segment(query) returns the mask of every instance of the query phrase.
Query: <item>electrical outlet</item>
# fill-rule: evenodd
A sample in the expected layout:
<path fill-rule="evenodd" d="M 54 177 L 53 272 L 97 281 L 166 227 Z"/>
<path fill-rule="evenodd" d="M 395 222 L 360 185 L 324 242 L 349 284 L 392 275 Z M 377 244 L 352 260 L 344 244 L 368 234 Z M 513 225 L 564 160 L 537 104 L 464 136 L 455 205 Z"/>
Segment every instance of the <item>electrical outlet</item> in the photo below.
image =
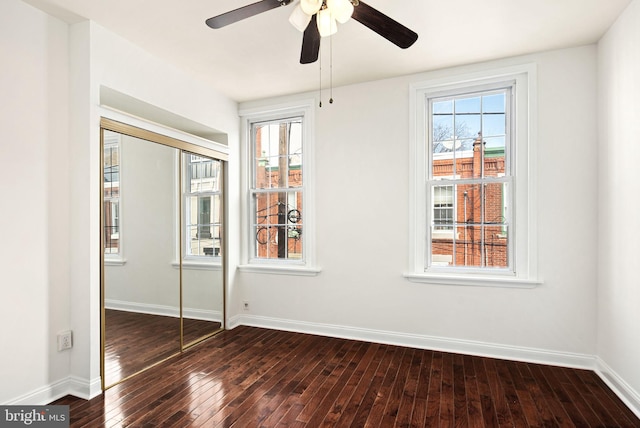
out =
<path fill-rule="evenodd" d="M 250 307 L 249 308 L 249 303 L 248 301 L 244 301 L 243 304 L 243 310 L 248 311 L 249 311 Z"/>
<path fill-rule="evenodd" d="M 65 331 L 60 333 L 57 335 L 57 339 L 58 351 L 66 350 L 67 349 L 71 349 L 73 345 L 72 340 L 72 331 L 68 330 L 70 331 Z"/>

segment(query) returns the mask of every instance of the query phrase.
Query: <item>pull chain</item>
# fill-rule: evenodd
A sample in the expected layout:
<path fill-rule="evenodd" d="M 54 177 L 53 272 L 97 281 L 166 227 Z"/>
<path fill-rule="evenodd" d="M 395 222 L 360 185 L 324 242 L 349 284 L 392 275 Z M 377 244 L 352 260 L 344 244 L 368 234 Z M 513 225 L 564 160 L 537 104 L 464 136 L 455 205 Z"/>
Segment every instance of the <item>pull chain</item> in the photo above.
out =
<path fill-rule="evenodd" d="M 333 44 L 333 35 L 331 35 L 330 38 L 330 101 L 329 99 L 330 104 L 332 104 L 334 100 L 333 99 L 333 48 L 332 50 Z"/>
<path fill-rule="evenodd" d="M 322 52 L 320 49 L 319 60 L 319 106 L 321 109 L 322 105 Z"/>

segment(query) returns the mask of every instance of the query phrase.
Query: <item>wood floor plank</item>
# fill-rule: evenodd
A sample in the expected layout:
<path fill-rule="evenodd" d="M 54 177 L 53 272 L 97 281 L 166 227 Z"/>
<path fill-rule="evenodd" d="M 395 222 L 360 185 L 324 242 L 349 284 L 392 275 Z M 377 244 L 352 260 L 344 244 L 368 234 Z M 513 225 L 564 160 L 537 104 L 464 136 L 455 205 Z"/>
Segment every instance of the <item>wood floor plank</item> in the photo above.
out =
<path fill-rule="evenodd" d="M 584 387 L 589 390 L 593 398 L 598 404 L 602 411 L 606 411 L 607 415 L 602 417 L 607 426 L 613 426 L 630 427 L 634 426 L 635 416 L 628 407 L 621 403 L 621 402 L 606 385 L 595 373 L 585 370 L 578 370 L 574 373 L 582 380 Z"/>
<path fill-rule="evenodd" d="M 397 349 L 393 348 L 387 348 L 385 354 L 378 367 L 368 388 L 354 417 L 352 426 L 357 427 L 364 427 L 376 400 L 392 359 L 397 352 Z"/>
<path fill-rule="evenodd" d="M 453 356 L 452 364 L 453 372 L 453 384 L 454 406 L 454 425 L 458 427 L 466 427 L 469 425 L 468 418 L 467 393 L 464 373 L 463 356 L 459 354 Z"/>
<path fill-rule="evenodd" d="M 434 352 L 431 365 L 429 388 L 428 393 L 425 426 L 435 426 L 439 424 L 440 418 L 440 412 L 442 392 L 442 380 L 443 358 L 443 353 L 439 352 Z"/>
<path fill-rule="evenodd" d="M 417 350 L 413 350 L 404 388 L 400 392 L 400 402 L 398 406 L 397 417 L 395 423 L 396 427 L 412 427 L 413 414 L 417 397 L 417 391 L 424 352 Z"/>
<path fill-rule="evenodd" d="M 426 419 L 428 400 L 429 384 L 433 352 L 431 351 L 423 351 L 418 354 L 421 356 L 420 369 L 416 391 L 414 406 L 409 427 L 422 427 Z"/>
<path fill-rule="evenodd" d="M 358 410 L 366 406 L 365 398 L 368 391 L 373 390 L 372 385 L 376 378 L 376 374 L 385 355 L 389 351 L 389 347 L 374 344 L 371 348 L 375 350 L 372 360 L 367 366 L 360 379 L 355 379 L 355 375 L 353 380 L 357 385 L 346 406 L 340 417 L 336 422 L 335 426 L 342 427 L 356 426 L 354 420 L 356 417 Z"/>
<path fill-rule="evenodd" d="M 401 365 L 401 360 L 407 349 L 397 348 L 394 353 L 377 393 L 364 427 L 381 427 L 381 422 L 384 416 L 384 412 Z"/>
<path fill-rule="evenodd" d="M 349 403 L 359 399 L 354 397 L 356 389 L 363 377 L 366 370 L 372 363 L 379 347 L 371 346 L 363 346 L 361 349 L 361 355 L 356 357 L 350 364 L 350 370 L 345 371 L 344 376 L 344 386 L 334 399 L 329 411 L 324 415 L 318 411 L 318 418 L 323 418 L 319 426 L 322 427 L 331 427 L 335 426 L 342 416 Z M 341 385 L 340 380 L 337 385 Z"/>
<path fill-rule="evenodd" d="M 443 427 L 455 427 L 455 407 L 454 384 L 454 379 L 453 354 L 444 353 L 443 356 L 442 379 L 439 417 L 440 425 Z"/>
<path fill-rule="evenodd" d="M 235 427 L 239 428 L 306 427 L 443 427 L 448 426 L 480 428 L 511 427 L 617 427 L 640 428 L 640 421 L 594 372 L 378 344 L 248 327 L 239 327 L 225 332 L 106 391 L 100 396 L 88 401 L 66 396 L 53 403 L 70 405 L 71 427 Z"/>
<path fill-rule="evenodd" d="M 482 416 L 485 427 L 495 427 L 499 426 L 496 413 L 495 401 L 493 397 L 488 377 L 485 366 L 485 358 L 479 358 L 467 357 L 473 361 L 473 366 L 476 377 L 476 382 L 482 410 Z"/>
<path fill-rule="evenodd" d="M 484 423 L 482 412 L 481 399 L 477 381 L 477 377 L 472 357 L 467 355 L 463 356 L 464 378 L 464 382 L 466 389 L 467 412 L 468 416 L 468 426 L 471 428 L 478 428 L 483 427 Z"/>

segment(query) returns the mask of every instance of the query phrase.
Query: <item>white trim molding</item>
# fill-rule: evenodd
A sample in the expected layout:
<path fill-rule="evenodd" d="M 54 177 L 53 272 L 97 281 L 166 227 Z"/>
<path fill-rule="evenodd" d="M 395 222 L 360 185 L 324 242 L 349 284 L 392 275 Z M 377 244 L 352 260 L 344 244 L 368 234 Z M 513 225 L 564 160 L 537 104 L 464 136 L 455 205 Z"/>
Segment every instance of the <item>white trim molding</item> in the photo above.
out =
<path fill-rule="evenodd" d="M 180 311 L 179 307 L 133 302 L 129 302 L 110 299 L 105 299 L 105 308 L 108 309 L 147 314 L 172 317 L 178 318 L 180 315 Z M 222 312 L 220 311 L 183 307 L 183 318 L 196 319 L 205 321 L 222 322 Z"/>
<path fill-rule="evenodd" d="M 241 161 L 242 167 L 241 188 L 244 193 L 241 216 L 242 234 L 244 238 L 241 253 L 239 271 L 243 272 L 308 276 L 316 275 L 321 271 L 316 265 L 315 238 L 315 173 L 314 168 L 315 112 L 313 99 L 306 99 L 293 102 L 241 109 L 239 113 L 241 120 Z M 302 133 L 303 143 L 303 183 L 302 192 L 304 193 L 302 210 L 304 219 L 303 260 L 283 260 L 261 259 L 252 256 L 252 250 L 254 246 L 254 235 L 251 231 L 251 198 L 250 194 L 252 176 L 251 153 L 251 128 L 253 123 L 281 120 L 298 116 L 302 117 L 303 123 Z"/>
<path fill-rule="evenodd" d="M 490 66 L 483 70 L 471 73 L 463 71 L 453 72 L 445 77 L 431 79 L 411 84 L 409 90 L 410 109 L 409 180 L 409 270 L 402 275 L 409 281 L 444 285 L 487 286 L 532 288 L 542 283 L 538 276 L 538 251 L 536 175 L 537 167 L 537 67 L 534 62 L 519 65 L 497 68 Z M 512 216 L 515 228 L 509 233 L 514 235 L 511 266 L 506 272 L 452 267 L 428 266 L 429 216 L 428 210 L 429 198 L 427 190 L 428 166 L 428 113 L 427 100 L 445 94 L 463 93 L 470 90 L 479 90 L 503 86 L 508 83 L 513 89 L 512 93 L 515 125 L 512 130 L 514 141 L 510 159 L 513 178 Z"/>
<path fill-rule="evenodd" d="M 606 363 L 599 357 L 596 357 L 596 362 L 595 371 L 599 376 L 613 391 L 633 412 L 640 420 L 640 393 L 636 391 Z"/>
<path fill-rule="evenodd" d="M 99 377 L 92 380 L 84 379 L 73 376 L 68 377 L 54 382 L 18 397 L 4 404 L 5 405 L 46 405 L 67 395 L 71 395 L 85 400 L 89 400 L 97 396 L 102 394 L 101 381 Z"/>
<path fill-rule="evenodd" d="M 228 328 L 232 329 L 241 325 L 302 333 L 377 343 L 421 349 L 470 355 L 557 366 L 593 370 L 595 366 L 595 357 L 591 355 L 515 346 L 500 344 L 415 334 L 318 323 L 314 323 L 252 315 L 238 315 L 229 320 Z"/>

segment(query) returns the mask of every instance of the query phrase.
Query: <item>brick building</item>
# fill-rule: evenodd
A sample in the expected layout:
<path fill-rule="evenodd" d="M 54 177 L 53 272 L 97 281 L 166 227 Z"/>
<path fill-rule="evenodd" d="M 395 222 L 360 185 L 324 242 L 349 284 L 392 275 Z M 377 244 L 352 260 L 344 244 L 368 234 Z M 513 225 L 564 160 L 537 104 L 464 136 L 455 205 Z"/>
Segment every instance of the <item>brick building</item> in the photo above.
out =
<path fill-rule="evenodd" d="M 461 180 L 462 184 L 453 184 L 449 181 L 442 185 L 434 185 L 432 197 L 433 223 L 431 240 L 432 250 L 432 264 L 437 265 L 479 267 L 508 267 L 508 226 L 505 214 L 507 208 L 504 183 L 487 183 L 481 184 L 464 182 L 465 179 L 488 177 L 502 177 L 505 172 L 505 157 L 504 148 L 487 148 L 481 136 L 474 140 L 471 150 L 456 150 L 434 155 L 433 166 L 433 176 L 436 181 L 440 178 Z"/>

